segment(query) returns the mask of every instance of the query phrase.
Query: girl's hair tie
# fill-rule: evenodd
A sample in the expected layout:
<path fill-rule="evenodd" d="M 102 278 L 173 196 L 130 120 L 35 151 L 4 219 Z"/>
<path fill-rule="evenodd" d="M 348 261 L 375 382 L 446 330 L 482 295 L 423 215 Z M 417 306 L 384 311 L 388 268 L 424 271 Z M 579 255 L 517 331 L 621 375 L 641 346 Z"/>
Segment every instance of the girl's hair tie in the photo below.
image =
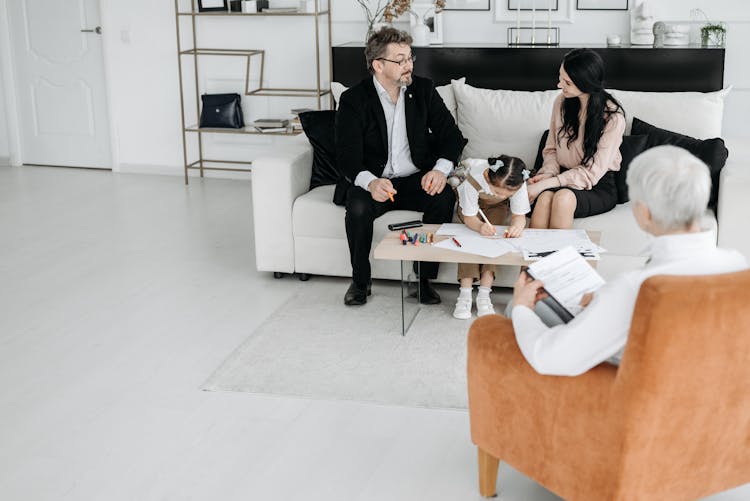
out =
<path fill-rule="evenodd" d="M 498 157 L 489 157 L 488 160 L 489 168 L 494 172 L 496 172 L 499 168 L 504 166 L 504 162 Z"/>
<path fill-rule="evenodd" d="M 522 172 L 523 180 L 525 181 L 529 179 L 530 175 L 530 171 L 527 169 L 523 169 Z"/>

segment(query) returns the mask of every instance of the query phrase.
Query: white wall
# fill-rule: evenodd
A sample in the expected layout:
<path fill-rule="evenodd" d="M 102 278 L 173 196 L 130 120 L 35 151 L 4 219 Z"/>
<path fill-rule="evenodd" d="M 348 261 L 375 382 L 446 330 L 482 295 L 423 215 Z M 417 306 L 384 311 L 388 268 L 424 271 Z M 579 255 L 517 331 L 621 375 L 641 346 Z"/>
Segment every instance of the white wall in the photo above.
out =
<path fill-rule="evenodd" d="M 6 110 L 4 99 L 0 99 L 0 163 L 9 160 L 10 154 L 7 125 Z M 0 96 L 4 96 L 2 79 L 0 81 Z"/>
<path fill-rule="evenodd" d="M 112 122 L 112 138 L 116 170 L 181 173 L 182 153 L 174 10 L 172 1 L 135 0 L 112 2 L 101 0 L 103 34 Z M 310 49 L 312 35 L 310 19 L 261 17 L 234 19 L 201 19 L 203 38 L 198 45 L 266 49 L 266 84 L 273 86 L 313 86 L 314 58 Z M 743 61 L 750 46 L 750 5 L 744 0 L 697 0 L 687 3 L 677 0 L 651 0 L 658 20 L 688 20 L 691 8 L 700 7 L 713 19 L 728 22 L 728 33 L 725 84 L 735 86 L 726 103 L 724 134 L 749 136 L 742 112 L 750 109 L 750 67 Z M 504 10 L 508 0 L 491 0 L 491 12 L 446 12 L 444 16 L 444 42 L 449 43 L 505 43 L 507 25 L 515 22 L 515 14 Z M 573 11 L 572 22 L 559 22 L 562 44 L 603 44 L 607 34 L 620 33 L 626 41 L 629 30 L 629 12 Z M 291 138 L 223 135 L 207 139 L 206 150 L 238 159 L 250 159 L 262 151 L 283 146 Z M 333 44 L 363 40 L 366 27 L 361 9 L 354 0 L 333 0 Z M 228 58 L 208 61 L 203 57 L 201 67 L 211 71 L 201 77 L 201 85 L 212 91 L 240 91 L 243 81 L 242 66 Z M 282 98 L 243 97 L 247 122 L 259 116 L 285 115 L 291 107 L 312 106 L 312 100 L 286 100 Z M 191 58 L 184 57 L 186 81 L 192 81 Z M 567 15 L 570 0 L 560 0 L 560 15 Z M 190 22 L 186 19 L 181 26 L 188 30 Z M 4 142 L 0 133 L 0 157 Z M 0 112 L 0 132 L 4 116 Z"/>

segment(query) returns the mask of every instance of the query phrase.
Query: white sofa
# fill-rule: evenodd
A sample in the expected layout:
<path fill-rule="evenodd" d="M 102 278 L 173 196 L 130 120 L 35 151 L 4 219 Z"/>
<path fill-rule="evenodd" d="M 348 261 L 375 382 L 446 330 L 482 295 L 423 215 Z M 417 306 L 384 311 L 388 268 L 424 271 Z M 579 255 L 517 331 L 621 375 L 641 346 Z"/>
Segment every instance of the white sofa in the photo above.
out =
<path fill-rule="evenodd" d="M 309 190 L 312 159 L 312 148 L 303 134 L 282 150 L 254 161 L 252 177 L 256 265 L 259 271 L 351 277 L 351 269 L 344 225 L 345 209 L 332 203 L 333 186 L 324 186 Z M 502 153 L 518 156 L 533 167 L 542 131 L 548 128 L 552 103 L 558 91 L 529 92 L 478 89 L 467 85 L 462 78 L 438 89 L 468 142 L 463 157 L 487 157 Z M 628 122 L 627 135 L 634 116 L 660 127 L 701 139 L 720 137 L 725 91 L 706 93 L 687 92 L 673 93 L 655 93 L 612 90 L 627 112 Z M 707 210 L 703 226 L 717 233 L 719 245 L 738 249 L 750 259 L 750 240 L 747 219 L 750 214 L 750 146 L 725 138 L 731 156 L 721 174 L 718 221 L 713 212 Z M 607 278 L 618 272 L 639 266 L 645 261 L 644 250 L 648 243 L 646 235 L 638 229 L 630 213 L 630 203 L 626 203 L 605 214 L 575 220 L 574 227 L 602 231 L 601 245 L 608 250 L 599 265 L 600 272 Z M 392 211 L 375 220 L 374 245 L 387 233 L 386 224 L 420 218 L 421 214 L 409 211 Z M 373 278 L 399 279 L 400 271 L 399 262 L 375 260 L 371 257 Z M 517 276 L 518 270 L 502 266 L 497 275 L 496 285 L 511 285 Z M 456 267 L 452 264 L 442 264 L 437 281 L 452 283 L 456 281 Z"/>

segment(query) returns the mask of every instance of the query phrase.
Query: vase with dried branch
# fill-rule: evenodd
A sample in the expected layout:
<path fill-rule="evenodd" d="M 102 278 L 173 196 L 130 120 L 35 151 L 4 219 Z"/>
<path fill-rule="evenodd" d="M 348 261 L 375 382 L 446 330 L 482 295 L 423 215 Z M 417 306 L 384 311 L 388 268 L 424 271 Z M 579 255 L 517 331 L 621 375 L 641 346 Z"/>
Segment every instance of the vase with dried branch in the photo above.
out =
<path fill-rule="evenodd" d="M 403 14 L 410 11 L 412 0 L 358 0 L 357 1 L 364 11 L 367 21 L 367 30 L 366 41 L 370 34 L 377 28 L 380 23 L 391 23 Z M 445 7 L 445 0 L 433 0 L 435 13 L 441 12 Z"/>

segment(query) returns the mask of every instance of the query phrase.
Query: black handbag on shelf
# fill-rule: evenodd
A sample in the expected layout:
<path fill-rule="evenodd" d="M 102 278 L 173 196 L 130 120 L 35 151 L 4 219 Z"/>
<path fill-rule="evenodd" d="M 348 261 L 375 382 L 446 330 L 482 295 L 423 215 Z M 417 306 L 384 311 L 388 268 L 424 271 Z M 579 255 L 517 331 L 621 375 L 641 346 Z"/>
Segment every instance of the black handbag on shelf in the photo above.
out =
<path fill-rule="evenodd" d="M 226 94 L 205 94 L 201 95 L 202 103 L 202 107 L 199 126 L 202 128 L 242 128 L 245 126 L 242 112 L 240 95 L 236 93 L 230 93 Z"/>

